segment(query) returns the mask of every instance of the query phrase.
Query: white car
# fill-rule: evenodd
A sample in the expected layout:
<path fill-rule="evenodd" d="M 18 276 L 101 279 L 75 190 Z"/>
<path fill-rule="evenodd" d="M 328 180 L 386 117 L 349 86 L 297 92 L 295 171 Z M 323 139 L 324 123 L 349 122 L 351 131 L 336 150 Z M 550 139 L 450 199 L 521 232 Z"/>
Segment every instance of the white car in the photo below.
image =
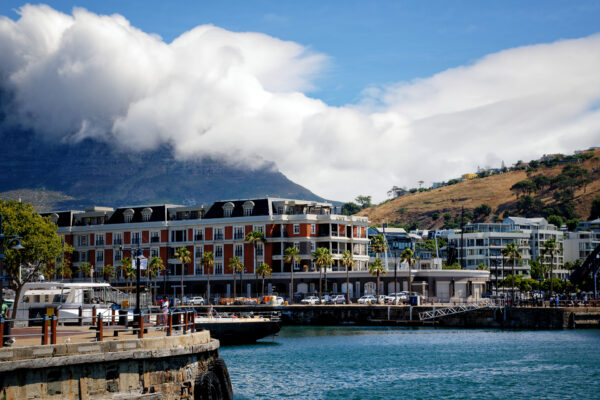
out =
<path fill-rule="evenodd" d="M 365 295 L 358 299 L 358 304 L 373 304 L 377 302 L 376 297 L 373 295 Z"/>
<path fill-rule="evenodd" d="M 301 300 L 301 304 L 310 304 L 314 305 L 315 304 L 319 304 L 320 302 L 317 296 L 308 296 Z"/>
<path fill-rule="evenodd" d="M 203 297 L 199 296 L 197 297 L 193 297 L 189 299 L 188 303 L 191 305 L 204 305 L 205 303 Z"/>
<path fill-rule="evenodd" d="M 284 303 L 284 299 L 282 297 L 276 296 L 272 301 L 274 305 L 283 305 Z"/>
<path fill-rule="evenodd" d="M 390 304 L 397 304 L 405 301 L 408 300 L 408 292 L 402 292 L 394 293 L 390 293 L 389 295 L 385 297 L 385 303 Z"/>

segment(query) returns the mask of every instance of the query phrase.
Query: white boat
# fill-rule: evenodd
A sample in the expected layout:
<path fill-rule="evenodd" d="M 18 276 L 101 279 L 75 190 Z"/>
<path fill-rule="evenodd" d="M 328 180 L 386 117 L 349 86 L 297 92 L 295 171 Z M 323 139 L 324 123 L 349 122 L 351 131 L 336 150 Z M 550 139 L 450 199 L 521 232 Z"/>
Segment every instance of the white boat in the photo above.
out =
<path fill-rule="evenodd" d="M 42 317 L 48 313 L 48 309 L 58 309 L 60 321 L 66 323 L 76 323 L 81 308 L 83 316 L 87 323 L 93 315 L 93 308 L 96 307 L 96 315 L 102 314 L 106 318 L 111 316 L 112 305 L 121 304 L 127 295 L 111 287 L 109 283 L 98 283 L 42 282 L 32 282 L 25 285 L 18 300 L 17 321 L 24 321 L 34 318 Z"/>

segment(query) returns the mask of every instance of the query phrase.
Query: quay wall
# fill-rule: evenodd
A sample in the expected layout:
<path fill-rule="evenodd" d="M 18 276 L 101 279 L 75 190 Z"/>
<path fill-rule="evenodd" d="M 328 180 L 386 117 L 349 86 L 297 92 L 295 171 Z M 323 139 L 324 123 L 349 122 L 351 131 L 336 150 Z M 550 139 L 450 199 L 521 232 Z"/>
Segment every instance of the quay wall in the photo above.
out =
<path fill-rule="evenodd" d="M 198 377 L 212 369 L 218 360 L 219 341 L 210 338 L 208 330 L 184 335 L 153 337 L 137 339 L 5 348 L 0 349 L 0 398 L 7 400 L 44 399 L 69 399 L 92 400 L 119 398 L 126 399 L 159 399 L 172 400 L 185 398 L 194 399 L 194 390 L 198 391 Z"/>
<path fill-rule="evenodd" d="M 424 323 L 419 320 L 419 313 L 432 310 L 434 306 L 354 305 L 306 305 L 274 306 L 258 305 L 256 306 L 214 306 L 220 312 L 248 312 L 261 313 L 277 311 L 281 312 L 282 324 L 287 325 L 344 325 L 348 324 L 361 325 L 408 326 L 431 325 L 432 321 Z M 596 307 L 517 307 L 513 308 L 489 308 L 476 310 L 458 314 L 445 316 L 436 320 L 434 325 L 449 327 L 484 328 L 546 329 L 587 328 L 600 328 L 600 308 Z M 201 312 L 205 311 L 207 307 L 196 307 Z M 435 306 L 439 309 L 444 306 Z"/>

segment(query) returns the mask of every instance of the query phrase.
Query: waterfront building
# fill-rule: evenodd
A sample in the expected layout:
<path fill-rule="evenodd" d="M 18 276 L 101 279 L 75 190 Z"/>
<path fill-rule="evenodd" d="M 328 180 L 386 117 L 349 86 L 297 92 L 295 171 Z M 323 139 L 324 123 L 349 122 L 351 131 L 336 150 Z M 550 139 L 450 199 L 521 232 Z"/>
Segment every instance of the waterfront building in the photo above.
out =
<path fill-rule="evenodd" d="M 578 260 L 585 260 L 593 251 L 596 247 L 600 246 L 600 231 L 578 231 L 576 232 L 567 232 L 564 241 L 564 261 L 573 263 Z"/>
<path fill-rule="evenodd" d="M 598 219 L 587 221 L 580 221 L 577 227 L 577 231 L 600 231 L 600 218 L 596 218 Z"/>
<path fill-rule="evenodd" d="M 291 272 L 294 268 L 294 294 L 318 293 L 319 272 L 312 263 L 312 252 L 321 247 L 329 249 L 335 262 L 323 272 L 325 292 L 344 293 L 348 290 L 353 298 L 376 292 L 376 279 L 368 273 L 369 252 L 368 221 L 367 217 L 338 215 L 331 203 L 266 197 L 258 199 L 219 201 L 207 207 L 163 204 L 112 208 L 104 207 L 91 207 L 82 211 L 63 211 L 46 213 L 59 227 L 58 232 L 74 250 L 70 258 L 75 273 L 74 280 L 84 280 L 78 269 L 83 262 L 89 262 L 95 272 L 95 276 L 101 278 L 103 265 L 114 265 L 119 272 L 113 283 L 126 286 L 127 280 L 120 268 L 122 257 L 131 257 L 131 250 L 140 247 L 145 258 L 160 257 L 167 268 L 158 280 L 158 293 L 179 295 L 182 266 L 175 257 L 176 250 L 182 246 L 190 250 L 192 261 L 183 269 L 184 293 L 204 295 L 208 276 L 210 275 L 212 297 L 231 297 L 233 293 L 233 277 L 229 262 L 232 257 L 238 256 L 246 269 L 236 277 L 237 295 L 247 296 L 256 295 L 260 290 L 260 282 L 254 272 L 256 265 L 265 262 L 273 268 L 272 278 L 267 278 L 265 292 L 288 296 Z M 424 259 L 418 272 L 413 270 L 414 290 L 430 298 L 459 301 L 480 298 L 485 291 L 489 275 L 487 271 L 443 271 L 425 267 L 426 263 Z M 381 279 L 381 294 L 393 292 L 395 288 L 408 288 L 408 268 L 396 268 L 396 273 L 390 273 L 395 264 L 391 262 L 388 274 Z M 344 250 L 352 251 L 355 263 L 350 272 L 350 286 L 346 289 L 346 271 L 340 260 Z M 300 260 L 292 266 L 284 261 L 285 248 L 298 247 Z M 254 246 L 243 239 L 250 231 L 263 231 L 265 241 Z M 200 261 L 205 251 L 214 253 L 214 266 L 207 270 Z M 409 243 L 417 238 L 406 234 Z M 406 233 L 397 232 L 400 238 Z"/>

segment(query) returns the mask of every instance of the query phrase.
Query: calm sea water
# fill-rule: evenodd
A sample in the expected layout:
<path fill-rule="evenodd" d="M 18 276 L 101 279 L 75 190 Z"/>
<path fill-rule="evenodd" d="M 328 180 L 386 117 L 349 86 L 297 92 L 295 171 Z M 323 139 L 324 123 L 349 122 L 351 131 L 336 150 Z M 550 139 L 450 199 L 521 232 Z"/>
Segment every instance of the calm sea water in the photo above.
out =
<path fill-rule="evenodd" d="M 600 399 L 600 331 L 521 331 L 332 327 L 285 327 L 275 339 L 254 345 L 225 347 L 221 348 L 221 357 L 226 360 L 231 375 L 236 400 L 249 399 L 526 399 Z"/>

